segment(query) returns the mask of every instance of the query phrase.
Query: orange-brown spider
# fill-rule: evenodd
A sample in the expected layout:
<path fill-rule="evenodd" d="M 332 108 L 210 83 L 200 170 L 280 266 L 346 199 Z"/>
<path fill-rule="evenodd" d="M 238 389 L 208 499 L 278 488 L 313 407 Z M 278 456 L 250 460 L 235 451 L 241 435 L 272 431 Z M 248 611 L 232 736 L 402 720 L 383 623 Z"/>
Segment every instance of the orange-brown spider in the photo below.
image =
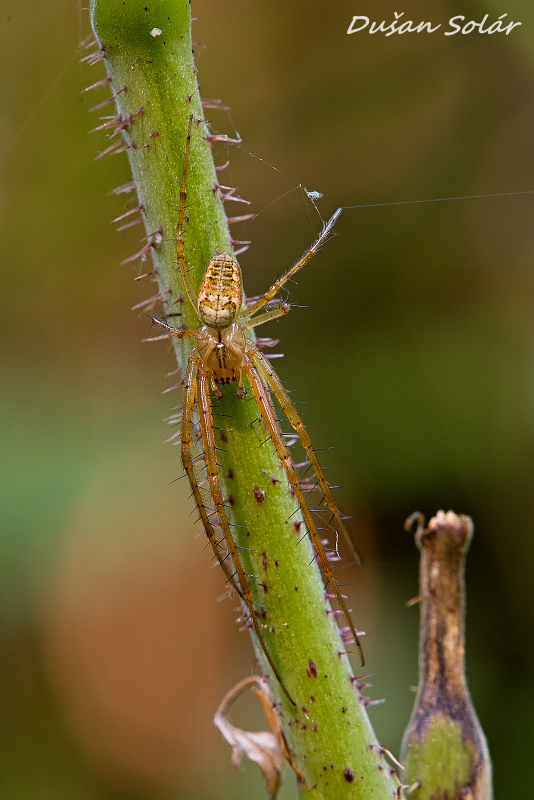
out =
<path fill-rule="evenodd" d="M 237 395 L 242 399 L 246 394 L 244 378 L 248 381 L 267 432 L 284 469 L 316 551 L 327 585 L 331 584 L 363 661 L 361 646 L 344 599 L 340 592 L 277 419 L 270 395 L 273 393 L 299 438 L 322 491 L 327 504 L 358 560 L 358 556 L 312 447 L 308 432 L 276 373 L 254 342 L 246 337 L 246 332 L 257 326 L 286 314 L 291 306 L 282 302 L 271 309 L 258 314 L 273 299 L 288 280 L 307 263 L 330 234 L 342 210 L 337 210 L 323 228 L 317 239 L 301 258 L 256 301 L 249 308 L 244 308 L 241 270 L 235 258 L 226 251 L 215 256 L 209 261 L 197 295 L 194 289 L 186 262 L 183 234 L 186 200 L 186 176 L 191 134 L 190 120 L 184 159 L 177 230 L 177 259 L 186 294 L 200 322 L 199 328 L 175 329 L 163 319 L 154 319 L 155 323 L 176 338 L 196 337 L 196 346 L 190 353 L 184 380 L 181 435 L 182 459 L 203 524 L 214 552 L 229 582 L 238 593 L 246 606 L 259 643 L 272 670 L 287 696 L 292 700 L 266 646 L 258 620 L 249 582 L 241 562 L 231 531 L 222 495 L 210 392 L 217 398 L 222 397 L 221 385 L 237 384 Z M 191 453 L 195 403 L 203 446 L 211 495 L 234 571 L 230 570 L 201 494 Z"/>

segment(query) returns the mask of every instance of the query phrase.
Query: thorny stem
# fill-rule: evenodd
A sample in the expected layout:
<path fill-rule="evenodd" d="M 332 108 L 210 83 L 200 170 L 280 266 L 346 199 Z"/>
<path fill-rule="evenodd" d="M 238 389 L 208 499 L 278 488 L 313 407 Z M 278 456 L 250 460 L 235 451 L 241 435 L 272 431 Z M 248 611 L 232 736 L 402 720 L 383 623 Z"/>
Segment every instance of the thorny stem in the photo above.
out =
<path fill-rule="evenodd" d="M 418 693 L 410 722 L 404 736 L 401 758 L 405 764 L 407 783 L 421 782 L 411 796 L 416 800 L 491 800 L 491 766 L 486 742 L 470 698 L 464 671 L 464 620 L 465 606 L 464 573 L 465 559 L 473 531 L 471 518 L 440 510 L 425 530 L 420 518 L 415 540 L 421 553 L 420 572 L 421 613 Z"/>
<path fill-rule="evenodd" d="M 398 788 L 374 735 L 331 609 L 323 591 L 323 583 L 297 507 L 250 391 L 243 402 L 229 386 L 219 402 L 214 401 L 215 426 L 220 426 L 218 458 L 229 515 L 246 572 L 253 576 L 250 580 L 255 601 L 263 608 L 260 619 L 268 649 L 297 705 L 292 705 L 272 675 L 269 685 L 278 702 L 283 731 L 309 789 L 301 788 L 302 798 L 392 800 Z M 184 149 L 190 115 L 195 116 L 187 176 L 187 222 L 184 232 L 184 248 L 194 287 L 198 287 L 207 262 L 214 253 L 232 249 L 207 135 L 192 56 L 190 10 L 188 0 L 91 0 L 92 25 L 100 48 L 93 61 L 103 54 L 117 108 L 117 119 L 109 122 L 109 131 L 117 130 L 127 150 L 147 232 L 146 250 L 151 252 L 161 300 L 168 313 L 183 312 L 181 323 L 194 328 L 198 323 L 181 287 L 176 262 L 176 231 Z M 178 362 L 184 368 L 189 340 L 175 341 Z M 263 653 L 255 646 L 263 673 L 270 674 Z"/>

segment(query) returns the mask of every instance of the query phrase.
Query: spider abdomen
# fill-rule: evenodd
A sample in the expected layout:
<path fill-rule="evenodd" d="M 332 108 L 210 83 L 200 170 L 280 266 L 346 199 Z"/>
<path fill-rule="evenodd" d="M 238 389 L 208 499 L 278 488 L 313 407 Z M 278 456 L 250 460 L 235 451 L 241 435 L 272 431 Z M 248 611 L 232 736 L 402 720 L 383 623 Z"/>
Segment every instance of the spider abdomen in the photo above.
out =
<path fill-rule="evenodd" d="M 236 259 L 227 253 L 222 253 L 213 257 L 210 261 L 205 272 L 198 294 L 198 305 L 199 315 L 204 325 L 217 329 L 224 329 L 234 322 L 240 310 L 242 302 L 242 281 L 240 269 Z"/>

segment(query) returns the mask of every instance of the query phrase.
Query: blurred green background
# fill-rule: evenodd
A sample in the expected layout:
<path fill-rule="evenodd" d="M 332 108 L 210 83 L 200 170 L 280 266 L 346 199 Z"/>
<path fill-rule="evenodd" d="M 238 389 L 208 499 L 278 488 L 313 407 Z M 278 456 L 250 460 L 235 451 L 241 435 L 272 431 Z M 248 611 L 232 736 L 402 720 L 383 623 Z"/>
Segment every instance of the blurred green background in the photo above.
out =
<path fill-rule="evenodd" d="M 262 781 L 251 766 L 236 774 L 211 718 L 225 690 L 249 672 L 253 649 L 244 634 L 237 634 L 233 601 L 215 602 L 224 585 L 195 529 L 180 468 L 179 450 L 162 443 L 171 395 L 161 395 L 173 364 L 164 346 L 143 344 L 148 319 L 128 309 L 156 290 L 121 261 L 139 248 L 140 227 L 117 234 L 109 220 L 125 211 L 123 199 L 108 192 L 130 179 L 125 155 L 92 161 L 108 144 L 103 134 L 86 135 L 112 107 L 90 114 L 87 109 L 105 98 L 106 90 L 79 92 L 104 76 L 103 66 L 79 65 L 76 45 L 89 31 L 87 13 L 72 0 L 0 0 L 1 119 L 0 132 L 2 279 L 1 638 L 1 797 L 108 800 L 263 797 Z M 519 796 L 531 783 L 529 753 L 534 743 L 533 623 L 534 505 L 534 196 L 521 196 L 344 210 L 333 238 L 291 287 L 298 309 L 265 332 L 280 337 L 285 358 L 275 364 L 296 399 L 306 401 L 305 420 L 326 465 L 332 465 L 339 500 L 366 560 L 360 569 L 345 561 L 338 571 L 361 629 L 375 697 L 388 700 L 369 711 L 381 742 L 396 752 L 413 703 L 417 672 L 418 610 L 404 605 L 418 591 L 416 549 L 402 522 L 415 509 L 431 516 L 440 508 L 473 515 L 476 534 L 468 561 L 467 665 L 470 688 L 493 755 L 496 796 Z M 258 294 L 310 244 L 321 223 L 297 184 L 325 193 L 318 206 L 325 218 L 337 207 L 534 189 L 534 6 L 527 0 L 496 2 L 359 3 L 271 2 L 192 0 L 202 96 L 221 99 L 232 112 L 208 112 L 217 131 L 242 134 L 244 150 L 233 149 L 221 182 L 237 187 L 259 217 L 233 234 L 253 241 L 241 259 L 248 295 Z M 346 34 L 354 13 L 389 22 L 397 10 L 407 18 L 443 23 L 434 34 Z M 510 34 L 442 36 L 450 16 L 492 21 L 504 13 L 523 24 Z M 244 706 L 241 721 L 260 723 Z M 228 154 L 218 145 L 215 160 L 221 165 Z M 288 775 L 284 798 L 295 797 Z"/>

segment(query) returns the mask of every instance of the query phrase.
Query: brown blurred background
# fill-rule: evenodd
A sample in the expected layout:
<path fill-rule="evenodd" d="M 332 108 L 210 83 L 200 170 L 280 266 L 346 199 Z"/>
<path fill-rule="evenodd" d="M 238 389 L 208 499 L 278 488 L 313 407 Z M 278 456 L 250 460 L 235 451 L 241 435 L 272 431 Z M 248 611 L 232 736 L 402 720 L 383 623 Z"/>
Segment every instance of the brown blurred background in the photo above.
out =
<path fill-rule="evenodd" d="M 152 292 L 122 260 L 138 247 L 140 228 L 117 234 L 109 221 L 124 211 L 123 200 L 107 193 L 130 178 L 125 155 L 92 161 L 107 140 L 86 133 L 100 121 L 88 108 L 106 97 L 104 90 L 80 96 L 80 90 L 104 76 L 103 66 L 80 66 L 74 48 L 89 31 L 87 13 L 72 0 L 0 0 L 0 50 L 3 77 L 0 128 L 2 268 L 2 512 L 0 793 L 1 797 L 108 800 L 263 797 L 262 783 L 252 767 L 237 775 L 210 720 L 223 693 L 250 670 L 251 645 L 235 626 L 234 601 L 215 602 L 224 584 L 192 522 L 180 465 L 179 449 L 162 444 L 171 395 L 161 395 L 173 364 L 164 347 L 141 343 L 149 324 L 129 308 Z M 347 585 L 356 624 L 367 631 L 365 646 L 375 697 L 388 699 L 370 714 L 381 742 L 396 752 L 412 706 L 417 675 L 417 610 L 404 602 L 417 593 L 416 549 L 401 524 L 414 509 L 431 516 L 440 508 L 473 515 L 476 531 L 468 563 L 467 663 L 470 688 L 494 758 L 496 796 L 518 797 L 531 783 L 534 705 L 534 536 L 534 196 L 522 196 L 345 210 L 332 239 L 292 286 L 292 300 L 300 307 L 265 333 L 280 336 L 286 357 L 275 365 L 296 399 L 306 401 L 305 420 L 327 466 L 366 560 L 360 569 L 345 561 L 337 575 Z M 202 95 L 223 100 L 232 112 L 209 112 L 215 129 L 231 134 L 238 130 L 247 152 L 232 149 L 223 182 L 237 187 L 260 217 L 235 234 L 254 243 L 241 259 L 248 294 L 258 294 L 309 245 L 321 224 L 299 189 L 279 198 L 300 183 L 325 195 L 318 205 L 325 218 L 337 207 L 534 189 L 534 6 L 527 0 L 481 2 L 369 3 L 270 2 L 193 0 Z M 439 32 L 401 35 L 346 34 L 354 13 L 390 22 L 396 10 L 407 18 L 443 23 Z M 442 36 L 450 16 L 492 21 L 504 13 L 523 24 L 510 34 Z M 261 723 L 244 706 L 241 721 Z M 295 797 L 289 775 L 284 798 Z"/>

